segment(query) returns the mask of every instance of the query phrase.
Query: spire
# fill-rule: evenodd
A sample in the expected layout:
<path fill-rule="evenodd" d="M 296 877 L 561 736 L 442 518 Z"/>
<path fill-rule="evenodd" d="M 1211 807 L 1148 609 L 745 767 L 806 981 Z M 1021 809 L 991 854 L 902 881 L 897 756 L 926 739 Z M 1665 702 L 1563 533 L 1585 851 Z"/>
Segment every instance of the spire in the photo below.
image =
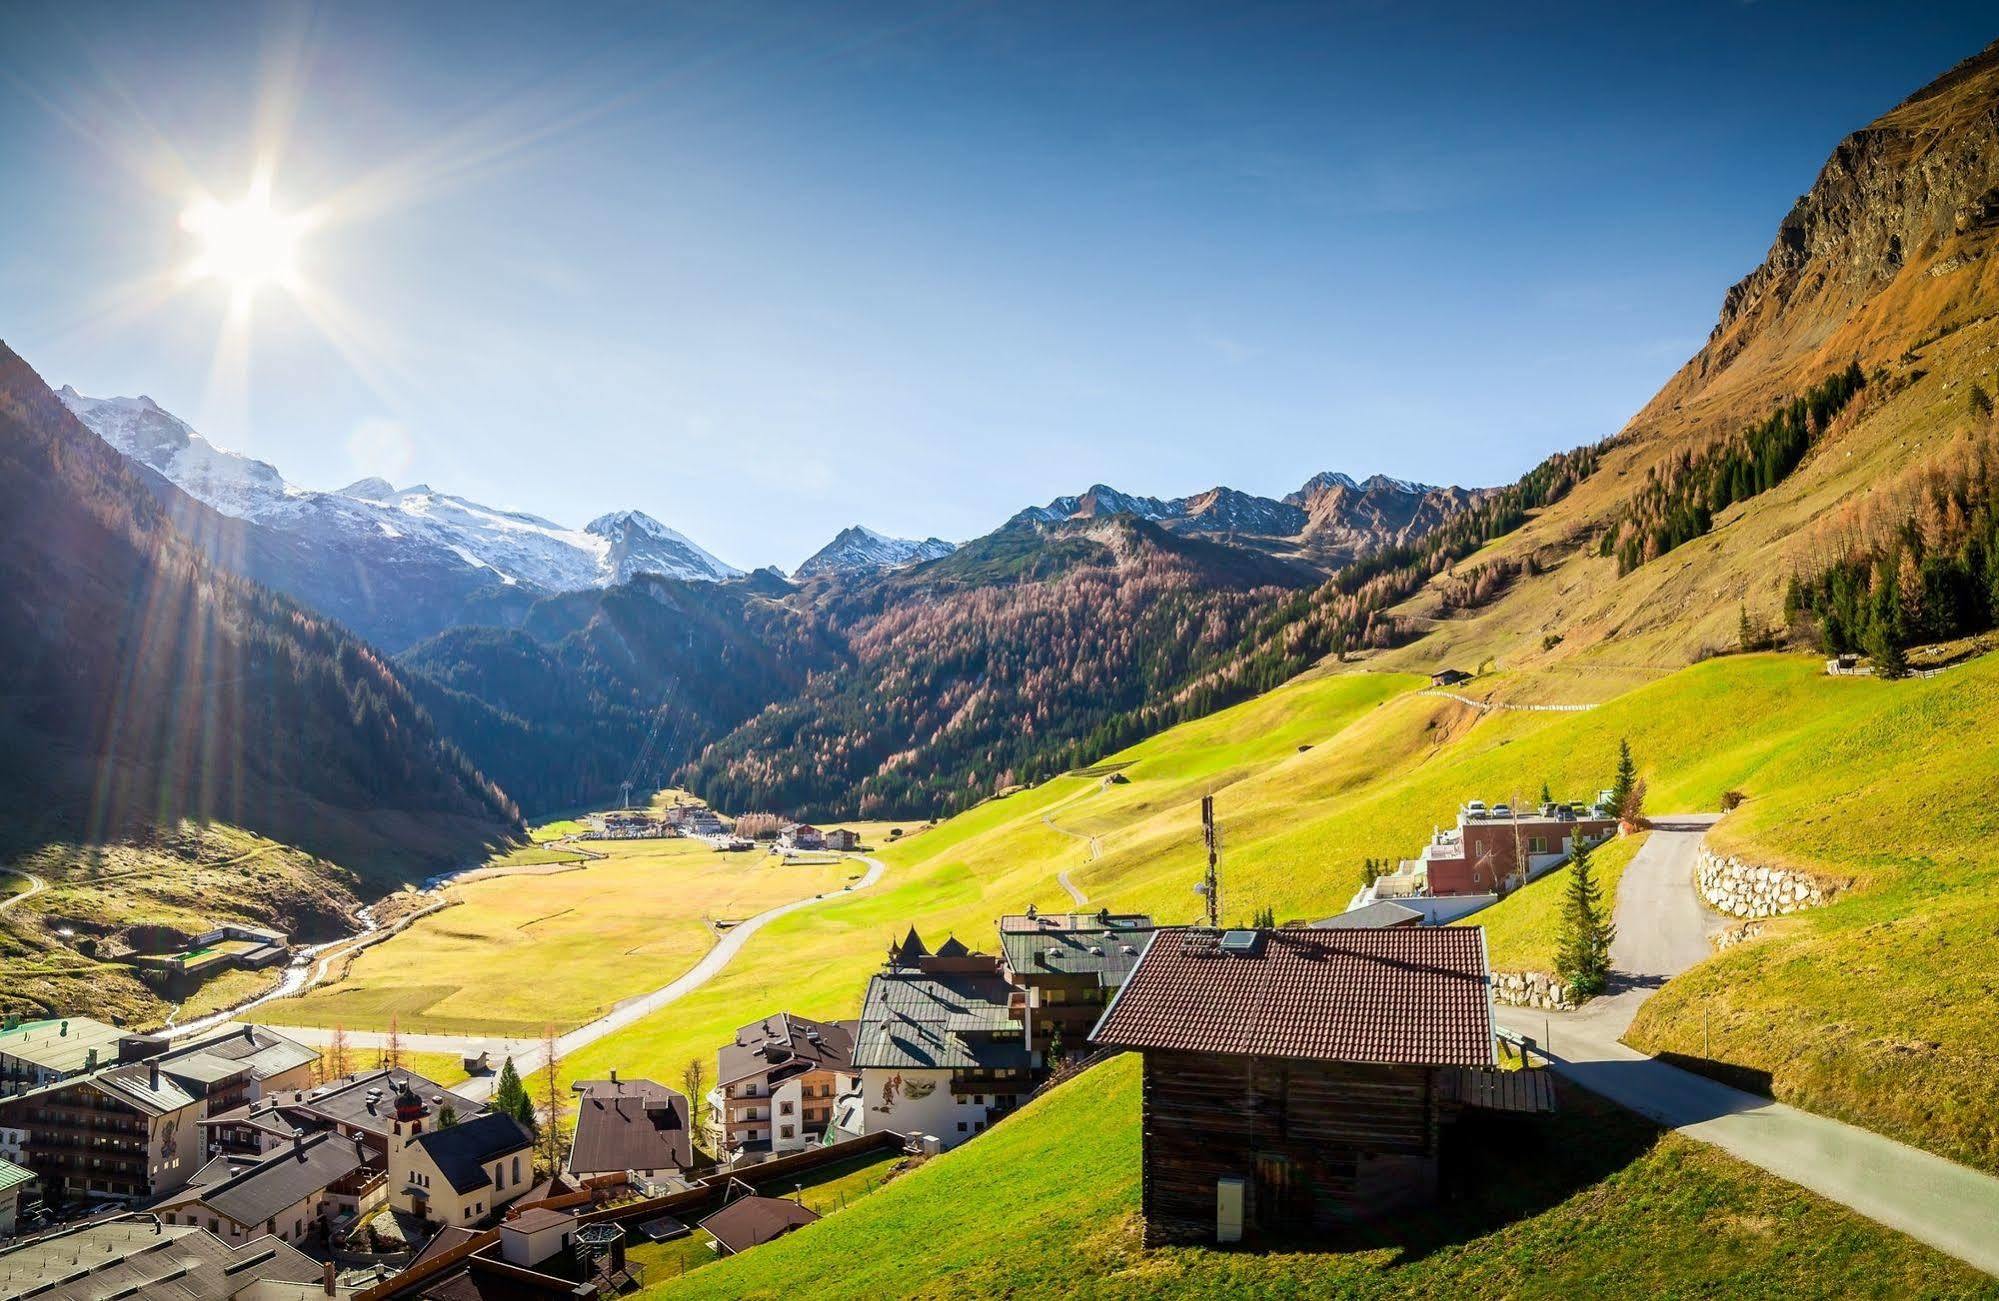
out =
<path fill-rule="evenodd" d="M 939 947 L 935 956 L 943 958 L 956 958 L 969 956 L 970 950 L 952 935 Z"/>
<path fill-rule="evenodd" d="M 916 928 L 912 925 L 903 941 L 898 945 L 891 945 L 889 952 L 891 964 L 912 962 L 918 958 L 929 955 L 929 951 L 922 940 Z"/>

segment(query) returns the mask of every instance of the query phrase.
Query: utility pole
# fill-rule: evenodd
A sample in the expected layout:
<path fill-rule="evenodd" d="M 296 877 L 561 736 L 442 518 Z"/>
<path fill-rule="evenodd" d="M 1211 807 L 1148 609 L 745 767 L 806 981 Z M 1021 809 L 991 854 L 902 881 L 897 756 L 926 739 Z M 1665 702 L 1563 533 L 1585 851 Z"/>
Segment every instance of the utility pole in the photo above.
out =
<path fill-rule="evenodd" d="M 1203 890 L 1205 896 L 1207 925 L 1211 929 L 1219 929 L 1219 891 L 1217 869 L 1219 850 L 1219 839 L 1214 820 L 1212 795 L 1204 795 L 1202 801 L 1201 812 L 1204 844 L 1207 856 L 1207 864 Z"/>

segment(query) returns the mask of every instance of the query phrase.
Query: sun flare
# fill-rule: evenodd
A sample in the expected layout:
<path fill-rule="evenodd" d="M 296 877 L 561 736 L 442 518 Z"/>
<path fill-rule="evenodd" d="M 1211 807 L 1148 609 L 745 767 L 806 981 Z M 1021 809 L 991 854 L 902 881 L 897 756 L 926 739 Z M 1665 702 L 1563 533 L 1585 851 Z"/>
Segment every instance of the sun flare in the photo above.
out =
<path fill-rule="evenodd" d="M 265 287 L 297 288 L 296 251 L 308 223 L 300 216 L 280 213 L 272 205 L 269 187 L 258 185 L 237 203 L 225 204 L 204 196 L 182 212 L 180 225 L 199 242 L 198 255 L 188 270 L 190 279 L 216 279 L 229 286 L 238 298 L 248 298 Z"/>

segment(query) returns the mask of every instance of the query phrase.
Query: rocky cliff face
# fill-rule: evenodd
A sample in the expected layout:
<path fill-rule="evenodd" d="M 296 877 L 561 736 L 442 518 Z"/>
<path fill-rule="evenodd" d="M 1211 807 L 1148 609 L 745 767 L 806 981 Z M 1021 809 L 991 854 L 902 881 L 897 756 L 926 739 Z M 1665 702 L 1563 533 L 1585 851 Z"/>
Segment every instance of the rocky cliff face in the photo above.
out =
<path fill-rule="evenodd" d="M 1795 375 L 1796 368 L 1829 360 L 1824 353 L 1841 347 L 1870 353 L 1862 362 L 1893 359 L 1881 354 L 1930 328 L 1956 324 L 1969 302 L 1985 293 L 1992 275 L 1989 256 L 1999 238 L 1999 41 L 1839 143 L 1811 186 L 1787 214 L 1764 261 L 1728 291 L 1709 341 L 1647 411 L 1657 415 L 1663 401 L 1682 402 L 1748 360 Z"/>

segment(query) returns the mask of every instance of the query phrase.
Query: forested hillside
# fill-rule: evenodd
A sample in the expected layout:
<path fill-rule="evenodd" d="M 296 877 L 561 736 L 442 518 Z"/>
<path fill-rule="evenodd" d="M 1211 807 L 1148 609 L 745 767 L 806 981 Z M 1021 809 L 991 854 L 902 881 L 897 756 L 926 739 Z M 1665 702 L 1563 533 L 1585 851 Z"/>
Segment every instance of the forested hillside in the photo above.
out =
<path fill-rule="evenodd" d="M 825 598 L 820 615 L 845 638 L 854 662 L 846 673 L 816 677 L 802 695 L 773 705 L 701 755 L 688 770 L 687 784 L 727 808 L 780 808 L 805 816 L 923 816 L 963 807 L 999 789 L 1045 777 L 1097 752 L 1093 734 L 1108 720 L 1163 696 L 1233 647 L 1255 618 L 1302 577 L 1297 569 L 1249 551 L 1171 534 L 1131 514 L 1094 520 L 1014 524 L 936 561 Z"/>
<path fill-rule="evenodd" d="M 144 483 L 131 465 L 79 424 L 21 358 L 0 346 L 0 640 L 7 644 L 8 680 L 0 706 L 0 782 L 10 809 L 9 834 L 29 838 L 45 833 L 109 840 L 189 818 L 231 822 L 293 844 L 335 854 L 372 838 L 361 823 L 383 811 L 422 813 L 457 831 L 438 838 L 440 849 L 469 852 L 518 828 L 515 806 L 450 742 L 440 737 L 389 663 L 334 624 L 243 579 L 219 572 L 173 527 L 161 498 L 178 490 Z"/>
<path fill-rule="evenodd" d="M 801 606 L 785 603 L 791 587 L 765 574 L 721 584 L 646 577 L 622 586 L 544 598 L 529 609 L 519 629 L 458 627 L 424 641 L 399 657 L 417 694 L 445 732 L 464 746 L 526 808 L 540 813 L 613 798 L 628 777 L 641 793 L 665 786 L 688 756 L 775 701 L 797 697 L 812 674 L 836 672 L 845 662 L 844 646 Z"/>

